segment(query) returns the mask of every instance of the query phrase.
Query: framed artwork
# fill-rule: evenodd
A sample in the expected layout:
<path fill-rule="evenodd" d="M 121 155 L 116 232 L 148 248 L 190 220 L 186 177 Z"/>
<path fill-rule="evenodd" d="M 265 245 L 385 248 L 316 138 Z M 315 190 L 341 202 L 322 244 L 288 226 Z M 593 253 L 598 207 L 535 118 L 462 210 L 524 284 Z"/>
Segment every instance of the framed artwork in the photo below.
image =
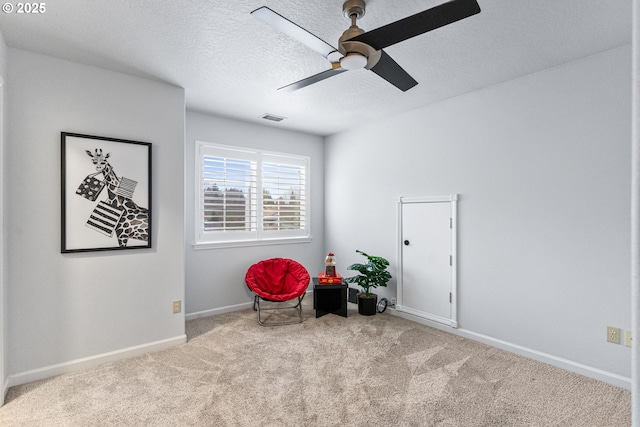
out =
<path fill-rule="evenodd" d="M 151 143 L 87 135 L 65 132 L 61 132 L 61 233 L 61 253 L 151 248 L 151 176 Z"/>

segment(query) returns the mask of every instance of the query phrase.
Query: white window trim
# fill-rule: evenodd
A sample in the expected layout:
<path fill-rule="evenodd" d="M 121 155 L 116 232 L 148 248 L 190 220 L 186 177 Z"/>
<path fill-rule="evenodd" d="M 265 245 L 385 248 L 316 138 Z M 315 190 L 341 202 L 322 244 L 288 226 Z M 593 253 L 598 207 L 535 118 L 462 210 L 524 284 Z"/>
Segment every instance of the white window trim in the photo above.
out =
<path fill-rule="evenodd" d="M 310 226 L 311 222 L 310 179 L 311 174 L 310 167 L 310 157 L 303 155 L 255 149 L 196 140 L 195 155 L 195 181 L 196 197 L 194 233 L 195 239 L 193 246 L 194 250 L 204 250 L 209 249 L 289 244 L 308 243 L 312 241 Z M 306 208 L 305 223 L 305 229 L 293 234 L 287 231 L 265 231 L 258 228 L 254 237 L 231 238 L 227 240 L 209 240 L 200 238 L 201 234 L 209 234 L 202 230 L 202 216 L 204 200 L 204 195 L 201 190 L 203 173 L 202 166 L 203 151 L 215 151 L 216 149 L 237 151 L 237 152 L 251 155 L 255 154 L 258 159 L 257 169 L 261 170 L 262 161 L 271 161 L 275 157 L 287 157 L 293 159 L 293 164 L 297 163 L 304 164 L 306 173 L 305 186 L 305 204 Z M 258 199 L 257 218 L 257 224 L 262 225 L 262 177 L 260 177 L 257 192 Z"/>
<path fill-rule="evenodd" d="M 197 242 L 193 243 L 193 250 L 203 250 L 227 248 L 248 247 L 277 245 L 288 244 L 293 244 L 308 243 L 312 241 L 312 235 L 307 236 L 309 237 L 273 239 L 269 239 L 250 241 L 201 242 Z"/>

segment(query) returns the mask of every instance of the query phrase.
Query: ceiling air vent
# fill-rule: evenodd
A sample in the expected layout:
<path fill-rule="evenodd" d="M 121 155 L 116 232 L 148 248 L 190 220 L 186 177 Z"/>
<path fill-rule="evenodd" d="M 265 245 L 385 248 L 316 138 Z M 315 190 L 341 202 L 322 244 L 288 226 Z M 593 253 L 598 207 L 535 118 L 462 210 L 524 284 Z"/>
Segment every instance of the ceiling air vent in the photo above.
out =
<path fill-rule="evenodd" d="M 267 113 L 262 116 L 261 117 L 261 118 L 272 121 L 277 122 L 279 122 L 285 119 L 285 117 L 283 117 Z"/>

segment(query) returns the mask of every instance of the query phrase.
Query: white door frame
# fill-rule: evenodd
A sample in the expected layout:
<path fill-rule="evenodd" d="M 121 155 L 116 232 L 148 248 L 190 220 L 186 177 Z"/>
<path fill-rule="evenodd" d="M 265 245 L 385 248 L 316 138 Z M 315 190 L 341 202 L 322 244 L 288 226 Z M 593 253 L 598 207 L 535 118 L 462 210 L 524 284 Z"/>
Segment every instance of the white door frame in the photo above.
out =
<path fill-rule="evenodd" d="M 458 327 L 457 316 L 457 208 L 458 194 L 451 194 L 447 196 L 419 197 L 399 197 L 397 203 L 397 257 L 398 261 L 397 288 L 397 299 L 396 310 L 430 320 L 456 328 Z M 451 318 L 446 318 L 417 311 L 403 305 L 403 281 L 402 232 L 402 209 L 404 204 L 419 203 L 446 203 L 450 203 L 451 235 Z"/>

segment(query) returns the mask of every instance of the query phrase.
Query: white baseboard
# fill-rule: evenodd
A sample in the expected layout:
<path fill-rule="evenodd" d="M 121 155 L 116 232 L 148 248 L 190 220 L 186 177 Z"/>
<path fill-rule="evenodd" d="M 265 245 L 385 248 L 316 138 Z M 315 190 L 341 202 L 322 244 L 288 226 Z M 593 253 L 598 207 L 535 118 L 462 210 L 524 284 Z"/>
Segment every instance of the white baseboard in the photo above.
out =
<path fill-rule="evenodd" d="M 461 328 L 455 329 L 439 323 L 413 315 L 395 310 L 390 310 L 391 313 L 400 317 L 456 335 L 489 345 L 521 356 L 541 362 L 594 379 L 625 389 L 631 390 L 632 384 L 631 378 L 626 377 L 566 359 L 491 337 Z"/>
<path fill-rule="evenodd" d="M 185 320 L 187 321 L 196 319 L 230 312 L 237 311 L 253 307 L 253 301 L 250 302 L 218 308 L 207 310 L 191 313 L 185 314 Z"/>
<path fill-rule="evenodd" d="M 160 350 L 184 343 L 188 340 L 185 334 L 175 337 L 110 352 L 49 366 L 11 375 L 7 378 L 6 390 L 10 387 L 55 376 L 62 374 L 100 365 L 106 363 L 125 359 L 151 352 Z"/>

